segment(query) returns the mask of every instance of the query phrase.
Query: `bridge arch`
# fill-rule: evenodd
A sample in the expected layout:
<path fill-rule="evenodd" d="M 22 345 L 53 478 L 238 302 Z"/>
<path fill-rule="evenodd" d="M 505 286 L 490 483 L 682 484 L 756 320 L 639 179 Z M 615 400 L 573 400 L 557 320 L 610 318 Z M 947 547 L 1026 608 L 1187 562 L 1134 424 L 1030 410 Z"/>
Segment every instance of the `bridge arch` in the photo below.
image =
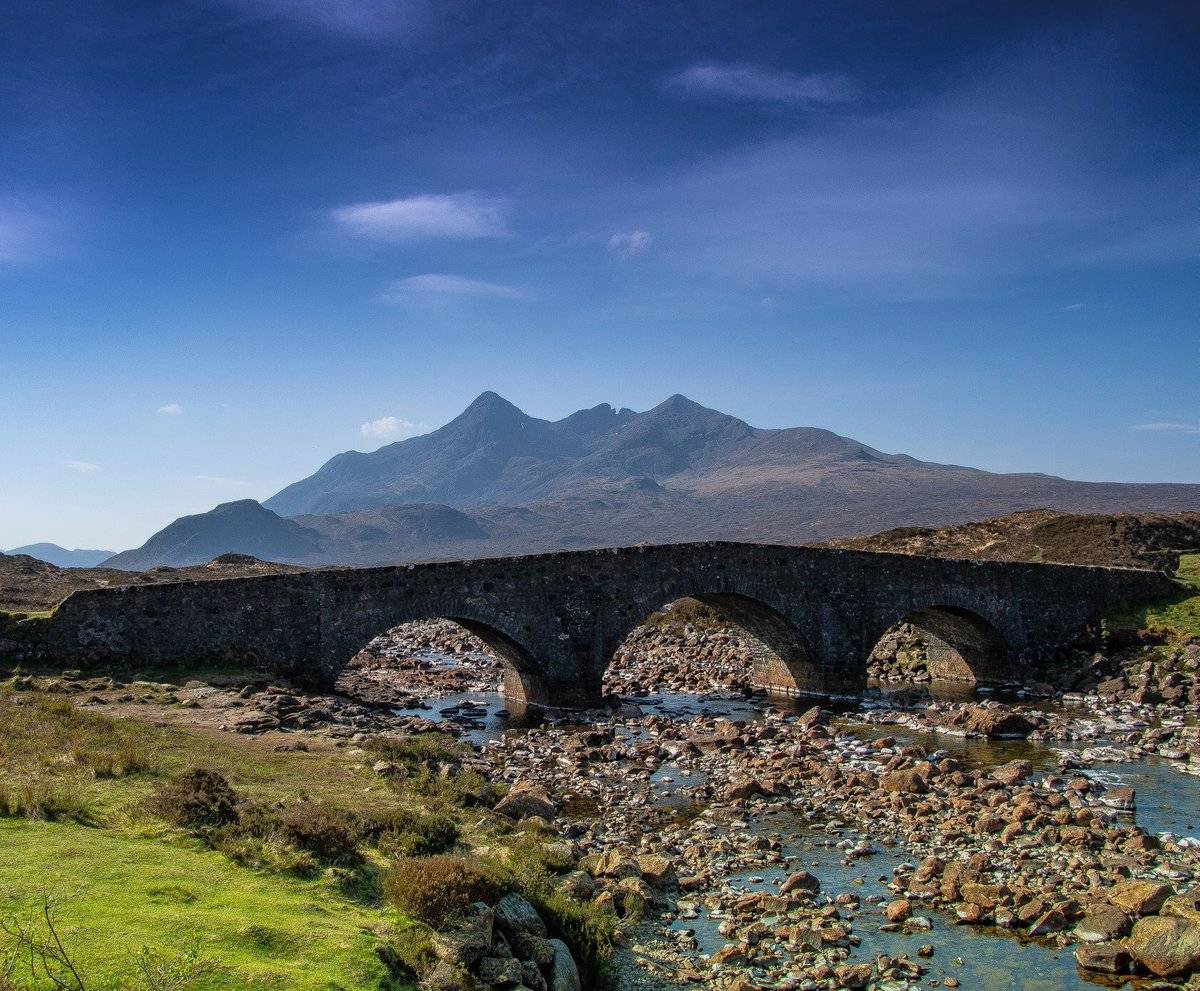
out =
<path fill-rule="evenodd" d="M 469 608 L 458 602 L 446 602 L 443 607 L 432 605 L 426 608 L 413 604 L 397 609 L 382 609 L 359 616 L 359 621 L 343 626 L 326 643 L 327 663 L 333 680 L 356 654 L 377 638 L 407 624 L 438 620 L 452 622 L 477 638 L 500 660 L 502 669 L 502 692 L 506 700 L 519 709 L 547 707 L 555 703 L 545 677 L 545 659 L 525 644 L 536 642 L 536 633 L 504 617 Z"/>
<path fill-rule="evenodd" d="M 644 623 L 647 617 L 656 611 L 684 599 L 697 600 L 712 609 L 726 625 L 739 631 L 751 654 L 751 678 L 754 685 L 777 695 L 818 694 L 825 689 L 822 672 L 802 630 L 781 611 L 755 595 L 728 591 L 689 591 L 672 594 L 648 607 L 644 599 L 635 609 L 641 610 L 632 623 L 626 623 L 606 649 L 604 661 L 606 667 L 634 629 Z"/>
<path fill-rule="evenodd" d="M 923 642 L 927 670 L 933 681 L 969 684 L 992 684 L 1012 680 L 1010 646 L 992 623 L 976 611 L 948 604 L 936 604 L 915 609 L 900 617 L 867 643 L 869 657 L 887 633 L 903 624 L 912 626 Z"/>

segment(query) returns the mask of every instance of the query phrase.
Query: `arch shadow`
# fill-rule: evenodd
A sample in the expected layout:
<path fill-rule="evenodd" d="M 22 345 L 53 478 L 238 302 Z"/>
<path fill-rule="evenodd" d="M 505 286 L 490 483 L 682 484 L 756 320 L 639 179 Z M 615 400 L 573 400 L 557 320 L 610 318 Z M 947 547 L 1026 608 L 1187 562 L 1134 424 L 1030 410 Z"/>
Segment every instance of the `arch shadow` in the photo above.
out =
<path fill-rule="evenodd" d="M 953 606 L 940 604 L 913 610 L 887 629 L 903 623 L 911 624 L 920 634 L 925 643 L 926 664 L 930 677 L 937 682 L 952 682 L 966 685 L 999 683 L 1011 679 L 1011 651 L 1005 639 L 988 620 L 973 611 Z M 868 657 L 873 652 L 887 631 L 869 645 Z"/>
<path fill-rule="evenodd" d="M 823 693 L 826 688 L 822 671 L 799 628 L 777 610 L 758 599 L 744 594 L 728 592 L 700 592 L 689 590 L 668 599 L 658 607 L 685 599 L 694 599 L 710 607 L 726 625 L 740 631 L 751 654 L 751 680 L 753 685 L 774 695 L 793 696 Z M 608 652 L 609 664 L 619 646 Z M 653 610 L 648 610 L 636 625 L 640 625 Z"/>
<path fill-rule="evenodd" d="M 347 657 L 335 662 L 334 678 L 351 658 L 377 638 L 408 624 L 442 620 L 453 623 L 480 640 L 501 662 L 502 678 L 500 689 L 509 707 L 520 713 L 549 707 L 551 703 L 545 678 L 531 651 L 509 634 L 493 624 L 453 610 L 443 610 L 429 613 L 407 614 L 386 622 L 365 637 L 359 636 L 348 642 L 360 641 L 361 645 Z"/>

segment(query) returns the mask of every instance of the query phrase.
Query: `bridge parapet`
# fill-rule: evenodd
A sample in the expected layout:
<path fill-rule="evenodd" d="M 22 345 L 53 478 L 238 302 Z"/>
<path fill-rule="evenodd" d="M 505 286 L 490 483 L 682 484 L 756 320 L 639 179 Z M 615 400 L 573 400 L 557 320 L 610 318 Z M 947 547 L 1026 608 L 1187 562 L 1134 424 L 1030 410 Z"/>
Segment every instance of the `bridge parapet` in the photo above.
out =
<path fill-rule="evenodd" d="M 782 692 L 857 692 L 864 684 L 867 657 L 887 628 L 909 618 L 971 665 L 974 676 L 993 681 L 1017 672 L 1024 659 L 1072 639 L 1095 616 L 1114 605 L 1162 598 L 1175 587 L 1164 575 L 1146 571 L 943 559 L 831 549 L 730 543 L 699 543 L 557 553 L 509 558 L 145 585 L 74 593 L 48 619 L 26 623 L 5 634 L 20 644 L 16 651 L 73 666 L 121 663 L 159 667 L 221 663 L 263 666 L 306 682 L 329 685 L 349 659 L 375 636 L 405 622 L 438 617 L 457 620 L 491 646 L 506 664 L 506 694 L 533 705 L 579 707 L 598 702 L 603 671 L 629 632 L 654 610 L 685 596 L 701 598 L 754 636 L 764 649 L 755 666 L 759 683 Z"/>

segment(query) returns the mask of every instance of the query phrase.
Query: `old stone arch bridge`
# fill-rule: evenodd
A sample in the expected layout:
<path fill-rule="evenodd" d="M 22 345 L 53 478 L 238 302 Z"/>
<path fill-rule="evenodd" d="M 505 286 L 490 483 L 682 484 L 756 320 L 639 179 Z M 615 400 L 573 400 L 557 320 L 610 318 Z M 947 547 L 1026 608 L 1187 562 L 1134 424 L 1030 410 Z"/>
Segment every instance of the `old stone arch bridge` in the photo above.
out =
<path fill-rule="evenodd" d="M 524 557 L 374 568 L 320 570 L 295 574 L 98 589 L 73 593 L 49 618 L 28 620 L 7 635 L 23 642 L 28 655 L 75 665 L 118 662 L 159 666 L 222 662 L 261 664 L 309 683 L 331 684 L 346 661 L 378 634 L 404 622 L 437 617 L 455 620 L 487 642 L 505 661 L 507 696 L 532 705 L 578 707 L 598 702 L 604 669 L 631 629 L 662 605 L 689 595 L 710 604 L 762 645 L 754 667 L 757 684 L 784 693 L 840 693 L 860 690 L 871 649 L 892 625 L 908 619 L 924 632 L 939 672 L 993 682 L 1014 676 L 1033 655 L 1071 640 L 1091 619 L 1114 605 L 1162 597 L 1172 590 L 1170 579 L 1149 571 L 956 560 L 815 548 L 713 542 L 543 554 Z"/>

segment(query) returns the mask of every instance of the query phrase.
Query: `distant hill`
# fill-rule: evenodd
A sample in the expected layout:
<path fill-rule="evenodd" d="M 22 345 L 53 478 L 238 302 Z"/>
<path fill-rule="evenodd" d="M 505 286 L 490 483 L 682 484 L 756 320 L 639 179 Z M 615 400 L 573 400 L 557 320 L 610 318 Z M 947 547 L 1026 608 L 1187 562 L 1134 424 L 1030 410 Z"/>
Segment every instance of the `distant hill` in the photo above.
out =
<path fill-rule="evenodd" d="M 160 565 L 186 566 L 204 563 L 231 551 L 267 560 L 290 561 L 312 558 L 321 551 L 320 541 L 313 532 L 293 521 L 282 519 L 253 500 L 242 500 L 220 505 L 208 513 L 182 517 L 154 535 L 141 548 L 117 554 L 102 562 L 105 567 L 127 570 L 143 570 Z"/>
<path fill-rule="evenodd" d="M 114 556 L 106 563 L 122 569 L 194 563 L 231 551 L 306 565 L 361 564 L 499 555 L 649 542 L 719 539 L 803 544 L 904 526 L 938 527 L 1042 507 L 1077 513 L 1200 511 L 1200 485 L 1077 482 L 1043 474 L 1000 474 L 888 454 L 820 428 L 761 429 L 677 395 L 644 413 L 598 405 L 554 422 L 533 418 L 489 391 L 440 429 L 366 453 L 340 453 L 310 476 L 283 489 L 261 505 L 247 499 L 174 522 L 138 549 Z"/>
<path fill-rule="evenodd" d="M 26 555 L 59 567 L 70 568 L 87 568 L 94 567 L 113 555 L 114 552 L 106 550 L 78 549 L 70 550 L 53 543 L 42 542 L 11 549 L 5 553 L 12 555 Z"/>

